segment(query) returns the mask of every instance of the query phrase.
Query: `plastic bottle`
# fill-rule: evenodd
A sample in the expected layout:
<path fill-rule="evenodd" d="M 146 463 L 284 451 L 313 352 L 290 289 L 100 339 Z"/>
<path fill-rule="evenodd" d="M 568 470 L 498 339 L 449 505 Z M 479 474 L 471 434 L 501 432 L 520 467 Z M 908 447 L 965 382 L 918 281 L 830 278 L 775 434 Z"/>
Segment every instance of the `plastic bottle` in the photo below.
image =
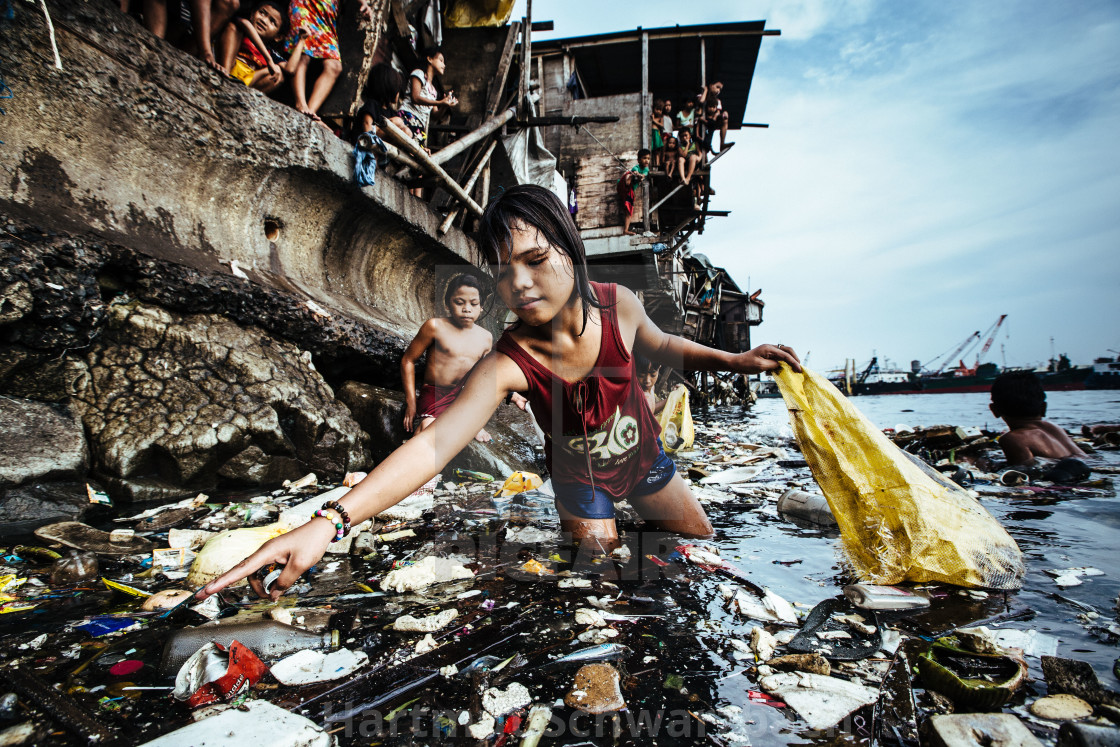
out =
<path fill-rule="evenodd" d="M 845 597 L 857 607 L 864 609 L 879 610 L 897 610 L 923 608 L 927 607 L 931 604 L 928 598 L 899 587 L 867 584 L 860 583 L 846 586 L 842 589 Z"/>
<path fill-rule="evenodd" d="M 452 473 L 456 479 L 462 481 L 469 480 L 483 482 L 492 482 L 495 478 L 490 474 L 459 468 L 455 468 Z"/>
<path fill-rule="evenodd" d="M 837 523 L 826 500 L 823 495 L 803 491 L 792 487 L 780 497 L 777 503 L 777 509 L 780 514 L 785 514 L 806 521 L 823 526 L 836 527 Z"/>
<path fill-rule="evenodd" d="M 173 633 L 164 648 L 160 668 L 165 673 L 176 673 L 184 662 L 206 643 L 213 641 L 227 647 L 235 640 L 251 649 L 262 660 L 273 660 L 301 650 L 335 648 L 339 646 L 339 634 L 337 630 L 320 633 L 311 632 L 273 620 L 263 620 L 258 622 L 225 624 L 181 629 Z"/>
<path fill-rule="evenodd" d="M 52 567 L 50 579 L 51 585 L 56 587 L 71 586 L 83 581 L 97 578 L 99 571 L 98 559 L 95 553 L 71 550 L 67 554 L 55 561 Z"/>

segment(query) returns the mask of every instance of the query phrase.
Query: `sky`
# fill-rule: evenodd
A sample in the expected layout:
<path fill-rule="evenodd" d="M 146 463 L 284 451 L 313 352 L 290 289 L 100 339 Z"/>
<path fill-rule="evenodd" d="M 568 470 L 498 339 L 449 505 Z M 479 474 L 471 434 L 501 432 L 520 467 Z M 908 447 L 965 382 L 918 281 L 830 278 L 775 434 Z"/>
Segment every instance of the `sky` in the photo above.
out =
<path fill-rule="evenodd" d="M 728 270 L 742 288 L 763 289 L 764 320 L 751 339 L 792 345 L 816 369 L 829 369 L 852 357 L 861 366 L 874 354 L 906 369 L 914 359 L 926 362 L 1009 315 L 986 360 L 1011 366 L 1043 364 L 1055 350 L 1082 364 L 1120 349 L 1120 4 L 1112 0 L 977 2 L 954 0 L 763 0 L 623 3 L 582 0 L 534 0 L 533 20 L 554 20 L 555 30 L 534 35 L 544 40 L 645 27 L 760 20 L 782 35 L 764 38 L 744 120 L 770 124 L 730 134 L 737 146 L 714 167 L 712 209 L 732 210 L 730 217 L 714 219 L 690 247 Z M 513 17 L 524 16 L 526 0 L 518 0 Z"/>

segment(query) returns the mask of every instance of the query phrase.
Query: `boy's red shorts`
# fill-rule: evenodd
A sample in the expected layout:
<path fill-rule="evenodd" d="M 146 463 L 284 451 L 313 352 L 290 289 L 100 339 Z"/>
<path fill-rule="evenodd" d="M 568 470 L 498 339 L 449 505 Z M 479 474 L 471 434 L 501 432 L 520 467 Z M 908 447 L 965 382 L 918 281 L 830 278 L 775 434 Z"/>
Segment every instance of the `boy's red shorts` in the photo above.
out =
<path fill-rule="evenodd" d="M 422 418 L 429 417 L 436 418 L 452 404 L 462 389 L 462 385 L 450 386 L 439 386 L 423 384 L 418 394 L 417 409 L 418 417 Z"/>

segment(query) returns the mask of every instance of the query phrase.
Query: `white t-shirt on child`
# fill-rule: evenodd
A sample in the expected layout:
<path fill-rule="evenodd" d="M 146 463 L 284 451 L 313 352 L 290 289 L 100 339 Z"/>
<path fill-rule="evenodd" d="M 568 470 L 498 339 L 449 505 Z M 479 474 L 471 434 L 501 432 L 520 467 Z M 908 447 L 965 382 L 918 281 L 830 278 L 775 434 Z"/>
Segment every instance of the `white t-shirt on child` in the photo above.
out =
<path fill-rule="evenodd" d="M 403 102 L 401 108 L 414 114 L 423 124 L 425 131 L 427 129 L 432 106 L 414 103 L 410 94 Z M 428 80 L 423 70 L 417 69 L 410 74 L 409 86 L 411 92 L 411 78 L 417 78 L 421 83 L 421 89 L 423 96 L 431 100 L 437 100 L 437 92 L 432 82 Z"/>

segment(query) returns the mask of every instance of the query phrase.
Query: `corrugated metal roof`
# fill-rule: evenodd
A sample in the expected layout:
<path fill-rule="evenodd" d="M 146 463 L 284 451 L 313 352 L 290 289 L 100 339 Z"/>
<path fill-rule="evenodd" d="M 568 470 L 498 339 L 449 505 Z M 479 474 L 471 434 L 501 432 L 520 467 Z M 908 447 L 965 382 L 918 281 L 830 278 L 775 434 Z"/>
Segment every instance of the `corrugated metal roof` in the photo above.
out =
<path fill-rule="evenodd" d="M 704 39 L 707 77 L 709 82 L 722 81 L 725 85 L 720 99 L 729 115 L 731 129 L 738 129 L 744 117 L 763 32 L 774 35 L 779 32 L 765 30 L 765 21 L 644 29 L 650 36 L 649 48 L 650 58 L 649 72 L 650 90 L 655 98 L 669 98 L 678 112 L 684 96 L 696 96 L 700 91 L 700 45 Z M 641 90 L 641 29 L 624 32 L 533 42 L 533 53 L 538 54 L 568 50 L 573 57 L 588 96 L 593 97 L 637 92 Z"/>

